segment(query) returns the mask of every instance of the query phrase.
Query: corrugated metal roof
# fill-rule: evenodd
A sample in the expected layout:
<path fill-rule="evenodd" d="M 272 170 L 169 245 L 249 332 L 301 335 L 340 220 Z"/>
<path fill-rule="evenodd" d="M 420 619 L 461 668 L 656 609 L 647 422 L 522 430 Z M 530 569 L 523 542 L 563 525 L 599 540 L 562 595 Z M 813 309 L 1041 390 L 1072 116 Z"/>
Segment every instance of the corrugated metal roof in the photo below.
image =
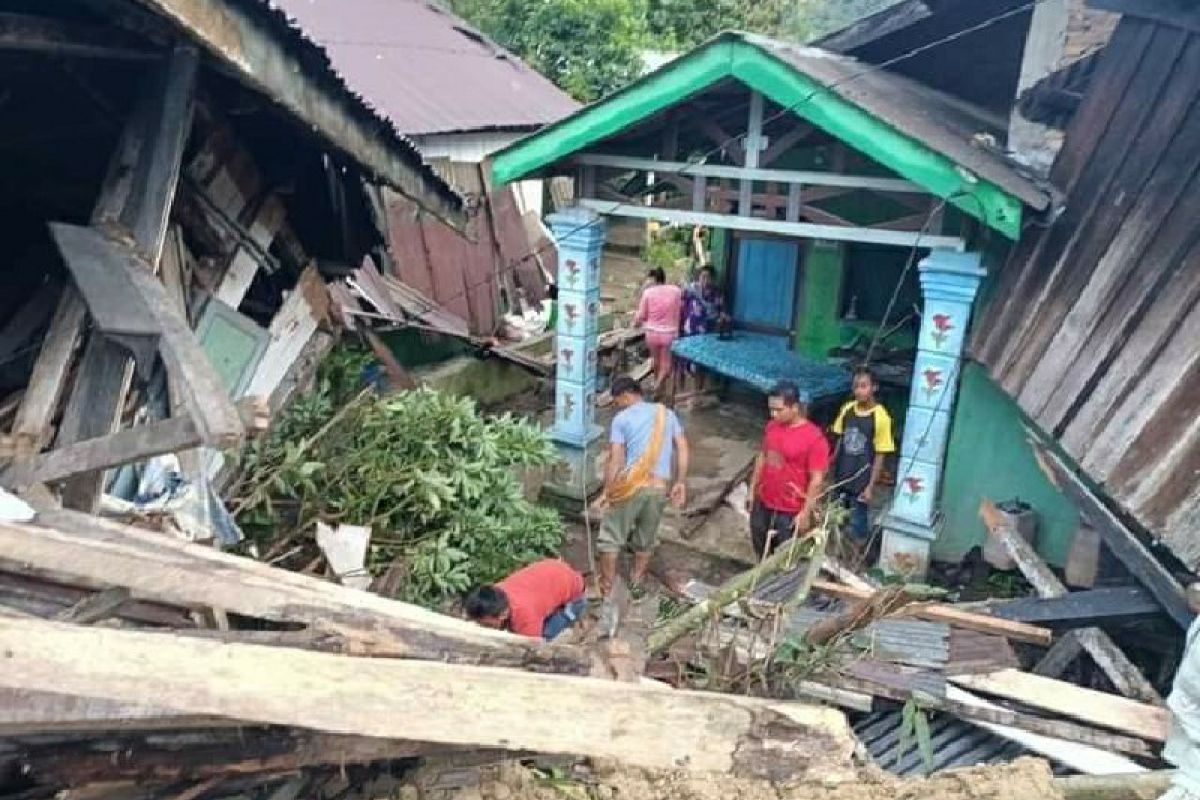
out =
<path fill-rule="evenodd" d="M 328 52 L 335 68 L 352 88 L 392 121 L 398 129 L 409 135 L 506 129 L 530 131 L 574 112 L 579 105 L 546 78 L 447 11 L 426 0 L 270 0 L 289 15 Z"/>
<path fill-rule="evenodd" d="M 949 158 L 959 165 L 1003 189 L 1035 209 L 1045 209 L 1049 203 L 1049 195 L 1034 180 L 1021 174 L 1018 168 L 998 151 L 980 144 L 977 136 L 986 133 L 998 134 L 988 116 L 973 106 L 901 75 L 878 69 L 851 58 L 822 50 L 751 34 L 737 34 L 750 43 L 768 52 L 853 104 L 869 110 L 874 116 Z"/>
<path fill-rule="evenodd" d="M 417 148 L 340 77 L 326 53 L 275 7 L 274 0 L 139 0 L 147 9 L 173 22 L 236 72 L 238 78 L 269 96 L 328 141 L 357 160 L 366 170 L 439 216 L 459 225 L 463 203 L 457 192 L 425 163 Z"/>
<path fill-rule="evenodd" d="M 891 710 L 857 716 L 853 721 L 853 729 L 879 767 L 900 776 L 917 776 L 926 774 L 931 766 L 934 772 L 951 768 L 1006 763 L 1029 753 L 1023 747 L 947 714 L 929 712 L 929 723 L 933 755 L 932 764 L 926 765 L 914 738 L 910 737 L 901 749 L 902 710 Z M 1062 773 L 1062 768 L 1055 763 L 1055 772 Z"/>

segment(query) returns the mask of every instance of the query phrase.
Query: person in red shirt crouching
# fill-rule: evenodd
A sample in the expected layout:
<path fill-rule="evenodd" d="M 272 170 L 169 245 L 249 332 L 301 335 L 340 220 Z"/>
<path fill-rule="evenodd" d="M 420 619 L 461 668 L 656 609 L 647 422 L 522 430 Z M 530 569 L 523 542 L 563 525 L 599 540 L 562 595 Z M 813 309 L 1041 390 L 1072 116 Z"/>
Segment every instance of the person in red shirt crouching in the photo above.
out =
<path fill-rule="evenodd" d="M 775 386 L 768 396 L 768 407 L 771 417 L 765 428 L 761 451 L 756 462 L 750 485 L 749 497 L 751 538 L 755 552 L 760 560 L 798 533 L 806 531 L 812 526 L 815 501 L 819 497 L 830 462 L 830 446 L 821 428 L 806 418 L 807 409 L 794 382 L 782 381 Z"/>
<path fill-rule="evenodd" d="M 587 608 L 584 577 L 560 559 L 546 559 L 521 568 L 497 584 L 479 586 L 469 592 L 463 601 L 466 617 L 485 627 L 507 630 L 521 635 L 552 640 L 580 619 Z"/>

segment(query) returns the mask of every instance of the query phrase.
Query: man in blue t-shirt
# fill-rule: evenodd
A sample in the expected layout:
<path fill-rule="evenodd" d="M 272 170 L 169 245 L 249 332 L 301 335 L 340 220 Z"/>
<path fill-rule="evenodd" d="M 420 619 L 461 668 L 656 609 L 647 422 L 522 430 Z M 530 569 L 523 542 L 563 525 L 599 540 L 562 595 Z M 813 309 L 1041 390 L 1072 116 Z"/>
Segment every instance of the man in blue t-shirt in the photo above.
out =
<path fill-rule="evenodd" d="M 604 490 L 596 505 L 606 511 L 596 543 L 601 592 L 608 594 L 616 577 L 619 553 L 627 548 L 634 552 L 630 580 L 633 587 L 641 586 L 657 543 L 659 524 L 668 499 L 681 509 L 686 502 L 685 480 L 688 468 L 689 450 L 682 426 L 674 412 L 661 404 L 644 401 L 640 384 L 624 374 L 613 381 L 611 394 L 619 410 L 612 423 Z"/>

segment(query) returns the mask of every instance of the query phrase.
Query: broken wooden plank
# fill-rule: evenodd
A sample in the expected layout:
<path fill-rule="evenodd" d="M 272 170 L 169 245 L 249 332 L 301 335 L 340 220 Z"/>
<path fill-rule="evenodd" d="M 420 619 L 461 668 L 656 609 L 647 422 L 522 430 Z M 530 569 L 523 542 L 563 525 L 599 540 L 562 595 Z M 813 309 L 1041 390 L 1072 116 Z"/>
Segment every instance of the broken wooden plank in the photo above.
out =
<path fill-rule="evenodd" d="M 1054 785 L 1062 794 L 1064 800 L 1156 800 L 1167 793 L 1176 774 L 1174 770 L 1158 770 L 1146 772 L 1100 776 L 1084 775 L 1059 776 L 1054 779 Z"/>
<path fill-rule="evenodd" d="M 1001 636 L 1011 640 L 1048 646 L 1054 636 L 1049 629 L 963 610 L 949 605 L 937 603 L 915 603 L 904 608 L 902 613 L 928 620 L 945 622 L 955 626 Z M 812 587 L 816 592 L 841 599 L 855 601 L 869 600 L 873 592 L 823 580 L 817 580 Z"/>
<path fill-rule="evenodd" d="M 587 674 L 593 662 L 583 649 L 534 640 L 484 628 L 434 612 L 263 564 L 257 561 L 79 513 L 65 510 L 39 513 L 39 524 L 0 523 L 0 563 L 18 563 L 27 574 L 51 573 L 58 582 L 80 581 L 95 587 L 120 586 L 128 588 L 137 599 L 185 607 L 222 608 L 228 613 L 276 622 L 305 625 L 312 631 L 342 635 L 357 654 L 370 655 L 381 649 L 388 656 L 514 666 L 562 673 Z"/>
<path fill-rule="evenodd" d="M 1137 773 L 1145 770 L 1140 765 L 1116 751 L 1108 744 L 1094 745 L 1065 740 L 1013 726 L 971 718 L 964 715 L 965 719 L 1004 738 L 1017 743 L 1032 751 L 1064 764 L 1081 773 L 1092 775 Z M 951 685 L 947 690 L 947 700 L 957 705 L 960 710 L 995 710 L 1001 707 Z"/>
<path fill-rule="evenodd" d="M 1165 709 L 1119 696 L 1084 688 L 1062 681 L 1026 673 L 1012 668 L 991 673 L 965 676 L 950 676 L 949 680 L 955 684 L 974 691 L 1018 701 L 1022 703 L 1156 742 L 1165 742 L 1171 714 Z"/>
<path fill-rule="evenodd" d="M 296 360 L 329 312 L 329 296 L 315 266 L 310 265 L 302 274 L 269 325 L 270 341 L 250 382 L 247 392 L 268 397 L 274 392 L 291 366 Z"/>
<path fill-rule="evenodd" d="M 1069 632 L 1053 644 L 1036 664 L 1032 672 L 1039 675 L 1056 678 L 1062 675 L 1074 660 L 1083 653 L 1083 647 L 1080 637 L 1081 630 Z"/>
<path fill-rule="evenodd" d="M 76 287 L 83 296 L 92 322 L 93 336 L 97 330 L 107 338 L 128 350 L 134 358 L 140 379 L 144 382 L 149 379 L 158 347 L 161 329 L 151 312 L 139 298 L 120 264 L 108 259 L 68 249 L 74 240 L 59 241 L 58 246 Z M 51 228 L 54 233 L 56 225 L 52 223 Z"/>
<path fill-rule="evenodd" d="M 1195 616 L 1187 602 L 1184 589 L 1175 578 L 1136 536 L 1057 455 L 1036 444 L 1034 450 L 1044 474 L 1078 507 L 1080 512 L 1131 574 L 1149 590 L 1162 605 L 1167 614 L 1182 628 L 1187 629 Z"/>
<path fill-rule="evenodd" d="M 1055 757 L 1064 756 L 1064 763 L 1079 764 L 1079 769 L 1097 768 L 1110 771 L 1124 771 L 1136 764 L 1123 757 L 1155 758 L 1158 749 L 1138 738 L 1118 734 L 1066 720 L 1050 719 L 1030 713 L 1015 711 L 989 702 L 955 686 L 945 686 L 945 696 L 935 695 L 899 685 L 885 685 L 856 676 L 842 676 L 831 682 L 834 686 L 903 704 L 915 698 L 923 708 L 943 712 L 993 731 L 1004 738 L 1022 742 L 1031 751 Z M 1092 761 L 1076 759 L 1097 759 Z"/>
<path fill-rule="evenodd" d="M 980 514 L 991 536 L 997 538 L 1041 597 L 1062 598 L 1069 594 L 1068 590 L 1026 540 L 1016 531 L 1009 519 L 1000 514 L 991 502 L 985 499 L 981 504 Z M 1104 631 L 1093 627 L 1080 632 L 1076 638 L 1122 695 L 1161 705 L 1162 699 L 1153 686 Z"/>
<path fill-rule="evenodd" d="M 64 290 L 44 339 L 27 386 L 14 420 L 12 432 L 16 439 L 17 455 L 25 455 L 39 452 L 50 442 L 52 421 L 57 411 L 86 318 L 86 304 L 74 286 L 68 285 Z"/>
<path fill-rule="evenodd" d="M 245 723 L 204 715 L 179 714 L 170 709 L 135 700 L 127 702 L 72 695 L 51 690 L 43 691 L 16 688 L 0 687 L 0 736 L 92 730 L 156 730 L 240 725 Z"/>
<path fill-rule="evenodd" d="M 287 773 L 323 766 L 337 766 L 383 762 L 453 752 L 454 748 L 418 742 L 361 737 L 248 729 L 235 737 L 210 735 L 214 743 L 189 746 L 184 751 L 176 747 L 144 745 L 107 752 L 72 749 L 65 751 L 54 747 L 32 748 L 20 758 L 23 772 L 39 784 L 76 787 L 103 781 L 131 779 L 144 786 L 188 780 L 203 780 L 215 777 L 272 773 Z"/>
<path fill-rule="evenodd" d="M 128 237 L 153 268 L 158 263 L 166 233 L 167 222 L 178 181 L 181 160 L 191 122 L 199 53 L 194 47 L 180 45 L 149 72 L 108 166 L 108 172 L 90 220 L 93 225 Z M 72 444 L 111 432 L 117 427 L 132 375 L 123 348 L 93 334 L 80 360 L 80 375 L 69 396 L 63 425 L 58 444 Z M 77 476 L 63 487 L 64 504 L 92 512 L 99 503 L 104 475 L 100 472 Z M 74 341 L 82 331 L 82 325 L 66 334 Z"/>
<path fill-rule="evenodd" d="M 1077 627 L 1091 627 L 1104 622 L 1125 622 L 1162 614 L 1162 608 L 1149 592 L 1138 586 L 1123 587 L 1110 587 L 1069 593 L 1061 597 L 1026 598 L 997 602 L 989 605 L 990 612 L 998 617 L 1035 624 Z"/>
<path fill-rule="evenodd" d="M 183 451 L 208 443 L 192 417 L 182 416 L 123 430 L 107 435 L 59 447 L 47 452 L 14 462 L 0 474 L 0 483 L 19 489 L 35 483 L 53 483 L 165 454 Z M 243 430 L 259 425 L 260 401 L 256 398 L 250 398 L 235 405 L 235 412 L 245 416 L 245 421 L 238 420 Z"/>
<path fill-rule="evenodd" d="M 124 275 L 124 283 L 132 287 L 161 330 L 161 351 L 169 369 L 188 389 L 186 396 L 190 415 L 205 444 L 220 448 L 238 444 L 244 436 L 245 429 L 223 383 L 188 324 L 151 270 L 129 249 L 112 241 L 95 229 L 52 222 L 50 227 L 55 240 L 67 261 L 80 260 L 104 261 L 113 275 Z"/>
<path fill-rule="evenodd" d="M 230 260 L 229 265 L 214 295 L 216 299 L 234 309 L 238 309 L 250 288 L 255 277 L 264 265 L 259 253 L 267 253 L 272 242 L 286 218 L 285 207 L 276 195 L 270 195 L 255 213 L 246 233 L 250 246 L 240 243 Z"/>
<path fill-rule="evenodd" d="M 727 773 L 780 780 L 848 775 L 855 740 L 843 714 L 833 709 L 709 693 L 671 690 L 592 678 L 538 674 L 515 670 L 403 660 L 367 659 L 239 644 L 223 644 L 159 633 L 81 627 L 41 621 L 8 619 L 0 621 L 0 651 L 6 654 L 0 685 L 163 704 L 184 713 L 226 716 L 335 733 L 607 758 L 639 767 Z M 555 715 L 529 715 L 535 707 L 554 707 Z M 80 657 L 103 652 L 104 659 Z"/>
<path fill-rule="evenodd" d="M 91 624 L 102 620 L 114 615 L 119 609 L 131 599 L 131 593 L 125 587 L 112 587 L 85 598 L 56 616 L 55 620 L 83 625 Z"/>

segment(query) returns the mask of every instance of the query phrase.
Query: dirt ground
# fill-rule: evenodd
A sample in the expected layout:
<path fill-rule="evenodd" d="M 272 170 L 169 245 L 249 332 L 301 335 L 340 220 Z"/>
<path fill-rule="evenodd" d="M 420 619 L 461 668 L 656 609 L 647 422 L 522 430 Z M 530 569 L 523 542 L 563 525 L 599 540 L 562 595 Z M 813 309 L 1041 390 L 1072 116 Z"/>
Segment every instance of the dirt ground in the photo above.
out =
<path fill-rule="evenodd" d="M 726 505 L 707 517 L 697 511 L 709 506 L 729 481 L 755 457 L 759 447 L 764 416 L 762 411 L 739 400 L 677 411 L 688 436 L 691 449 L 691 467 L 689 473 L 689 504 L 685 511 L 669 510 L 660 528 L 661 544 L 652 570 L 658 575 L 675 579 L 693 577 L 708 582 L 719 582 L 741 571 L 753 561 L 745 515 Z M 588 571 L 590 566 L 586 530 L 581 521 L 570 522 L 563 557 L 581 570 Z M 601 410 L 598 422 L 607 427 L 614 413 L 612 407 Z M 599 526 L 592 524 L 593 540 Z"/>
<path fill-rule="evenodd" d="M 1026 757 L 1007 765 L 949 770 L 925 779 L 899 779 L 875 770 L 865 770 L 855 781 L 834 783 L 776 784 L 759 780 L 738 779 L 722 775 L 700 775 L 685 773 L 660 773 L 605 767 L 592 770 L 590 774 L 565 776 L 539 771 L 512 761 L 491 772 L 476 785 L 446 790 L 431 790 L 426 776 L 414 776 L 415 789 L 405 800 L 601 800 L 1062 800 L 1046 762 Z"/>

